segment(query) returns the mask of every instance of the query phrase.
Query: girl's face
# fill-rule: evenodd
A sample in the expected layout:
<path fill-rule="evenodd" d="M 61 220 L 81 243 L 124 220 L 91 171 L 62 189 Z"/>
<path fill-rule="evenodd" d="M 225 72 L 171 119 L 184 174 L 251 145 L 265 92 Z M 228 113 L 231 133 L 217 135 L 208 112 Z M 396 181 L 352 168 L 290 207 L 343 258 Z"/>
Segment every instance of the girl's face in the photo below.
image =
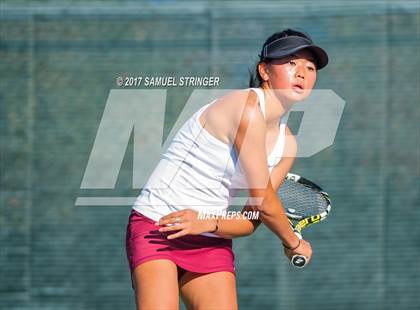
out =
<path fill-rule="evenodd" d="M 317 76 L 317 72 L 316 63 L 311 53 L 306 50 L 302 50 L 292 55 L 279 59 L 275 59 L 267 63 L 261 63 L 259 67 L 261 77 L 262 77 L 267 84 L 267 86 L 275 92 L 277 98 L 284 103 L 291 103 L 305 99 L 309 95 L 315 84 Z"/>

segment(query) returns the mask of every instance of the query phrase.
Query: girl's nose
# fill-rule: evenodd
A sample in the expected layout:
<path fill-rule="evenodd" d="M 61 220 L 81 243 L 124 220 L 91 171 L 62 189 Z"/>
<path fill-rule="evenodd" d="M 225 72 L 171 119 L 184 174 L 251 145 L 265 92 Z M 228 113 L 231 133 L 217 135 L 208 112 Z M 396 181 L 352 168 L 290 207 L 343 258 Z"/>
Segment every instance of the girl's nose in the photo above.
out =
<path fill-rule="evenodd" d="M 304 71 L 298 68 L 297 69 L 295 75 L 298 79 L 299 78 L 304 79 L 305 77 L 303 72 Z"/>

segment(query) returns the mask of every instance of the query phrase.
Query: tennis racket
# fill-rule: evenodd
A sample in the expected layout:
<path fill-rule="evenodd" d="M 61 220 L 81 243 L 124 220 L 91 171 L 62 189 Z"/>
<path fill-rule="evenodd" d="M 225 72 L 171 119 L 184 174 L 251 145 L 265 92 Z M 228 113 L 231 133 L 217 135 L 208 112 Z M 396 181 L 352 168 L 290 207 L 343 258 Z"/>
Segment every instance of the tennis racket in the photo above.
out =
<path fill-rule="evenodd" d="M 292 227 L 299 239 L 302 239 L 302 235 L 301 231 L 311 225 L 318 223 L 326 218 L 331 210 L 330 197 L 321 187 L 310 181 L 296 174 L 288 173 L 283 183 L 278 192 L 287 216 Z M 298 268 L 303 268 L 307 264 L 308 260 L 304 255 L 294 255 L 291 260 L 292 265 Z"/>

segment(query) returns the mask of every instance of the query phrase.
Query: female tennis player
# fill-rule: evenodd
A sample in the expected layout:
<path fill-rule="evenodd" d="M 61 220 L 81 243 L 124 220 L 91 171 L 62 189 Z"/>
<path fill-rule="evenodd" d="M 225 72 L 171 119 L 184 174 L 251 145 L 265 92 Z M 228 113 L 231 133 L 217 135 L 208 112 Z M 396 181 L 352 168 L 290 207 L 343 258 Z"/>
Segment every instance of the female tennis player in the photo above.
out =
<path fill-rule="evenodd" d="M 138 309 L 178 309 L 179 293 L 188 309 L 237 309 L 234 258 L 232 250 L 232 238 L 251 235 L 262 221 L 283 243 L 285 254 L 289 259 L 297 253 L 311 259 L 312 252 L 310 244 L 304 240 L 299 240 L 292 230 L 276 192 L 291 168 L 296 154 L 296 142 L 285 122 L 284 116 L 294 103 L 304 99 L 309 95 L 316 81 L 317 71 L 327 65 L 328 57 L 325 51 L 312 43 L 310 37 L 301 32 L 288 29 L 271 35 L 263 45 L 255 73 L 251 78 L 251 89 L 234 91 L 202 107 L 180 129 L 159 162 L 133 206 L 127 227 L 126 246 L 136 302 Z M 253 221 L 243 217 L 228 218 L 221 213 L 227 210 L 232 197 L 242 187 L 248 190 L 249 199 L 243 211 L 259 211 L 259 220 Z M 217 216 L 202 219 L 199 214 L 212 214 Z"/>

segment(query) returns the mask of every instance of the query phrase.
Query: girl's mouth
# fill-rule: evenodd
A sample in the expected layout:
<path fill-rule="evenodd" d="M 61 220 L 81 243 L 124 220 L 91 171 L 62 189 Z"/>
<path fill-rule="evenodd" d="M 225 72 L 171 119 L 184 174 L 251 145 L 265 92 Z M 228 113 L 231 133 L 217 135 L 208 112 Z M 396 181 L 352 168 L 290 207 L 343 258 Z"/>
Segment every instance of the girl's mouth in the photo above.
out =
<path fill-rule="evenodd" d="M 292 89 L 296 92 L 300 94 L 304 93 L 304 89 L 302 85 L 296 84 L 292 86 Z"/>

